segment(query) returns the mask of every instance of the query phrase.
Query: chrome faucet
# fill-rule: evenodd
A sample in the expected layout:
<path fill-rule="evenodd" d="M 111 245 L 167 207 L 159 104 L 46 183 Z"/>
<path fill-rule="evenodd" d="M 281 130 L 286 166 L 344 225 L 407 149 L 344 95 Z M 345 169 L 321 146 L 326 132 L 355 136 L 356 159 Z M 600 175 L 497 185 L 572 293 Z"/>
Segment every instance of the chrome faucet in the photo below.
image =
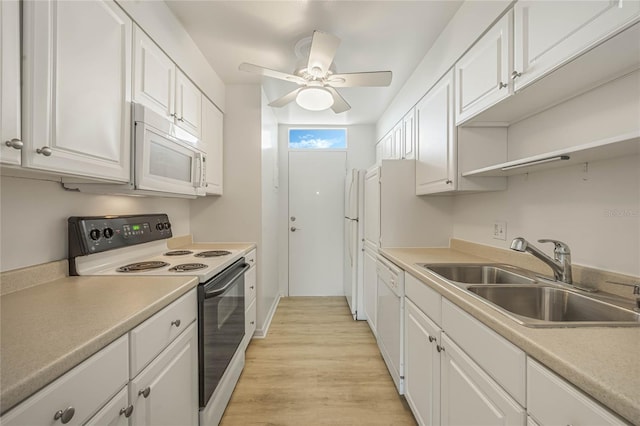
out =
<path fill-rule="evenodd" d="M 548 239 L 541 239 L 537 242 L 544 243 L 552 243 L 555 245 L 554 252 L 554 258 L 550 257 L 521 237 L 517 237 L 512 241 L 510 249 L 521 252 L 528 252 L 544 262 L 553 270 L 555 279 L 568 284 L 572 284 L 572 280 L 571 259 L 570 250 L 567 244 L 560 241 Z"/>

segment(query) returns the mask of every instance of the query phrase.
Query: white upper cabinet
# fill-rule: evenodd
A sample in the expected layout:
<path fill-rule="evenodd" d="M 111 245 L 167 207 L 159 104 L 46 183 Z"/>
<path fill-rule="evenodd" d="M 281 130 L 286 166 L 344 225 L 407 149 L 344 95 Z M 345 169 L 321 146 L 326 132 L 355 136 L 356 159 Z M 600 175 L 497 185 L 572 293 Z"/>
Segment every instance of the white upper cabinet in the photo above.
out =
<path fill-rule="evenodd" d="M 171 121 L 175 115 L 175 87 L 176 69 L 175 65 L 171 60 L 137 25 L 134 30 L 134 101 L 145 105 Z"/>
<path fill-rule="evenodd" d="M 455 65 L 456 119 L 456 126 L 462 122 L 507 97 L 512 91 L 510 73 L 512 69 L 512 12 L 509 12 L 486 33 Z"/>
<path fill-rule="evenodd" d="M 519 90 L 549 72 L 569 61 L 598 42 L 608 37 L 627 24 L 637 19 L 640 14 L 640 2 L 621 0 L 599 0 L 597 1 L 518 1 L 514 6 L 515 20 L 514 26 L 515 52 L 514 89 Z"/>
<path fill-rule="evenodd" d="M 393 131 L 391 131 L 385 135 L 379 143 L 382 147 L 382 154 L 381 159 L 386 160 L 395 158 Z"/>
<path fill-rule="evenodd" d="M 448 72 L 419 102 L 416 106 L 416 140 L 417 144 L 416 163 L 416 194 L 420 195 L 455 190 L 456 160 L 456 131 L 453 120 L 453 72 Z"/>
<path fill-rule="evenodd" d="M 402 124 L 403 139 L 402 148 L 402 159 L 415 159 L 415 110 L 413 109 L 403 117 Z"/>
<path fill-rule="evenodd" d="M 114 2 L 108 1 L 31 1 L 23 2 L 24 24 L 23 54 L 24 58 L 24 114 L 22 166 L 62 174 L 125 182 L 130 180 L 131 55 L 132 37 L 132 21 Z"/>
<path fill-rule="evenodd" d="M 0 163 L 7 164 L 20 165 L 22 144 L 21 137 L 21 111 L 20 78 L 20 5 L 18 0 L 2 0 L 0 4 L 0 123 Z"/>
<path fill-rule="evenodd" d="M 206 190 L 207 194 L 222 195 L 223 191 L 223 115 L 212 102 L 203 96 L 202 99 L 202 126 L 201 139 L 207 154 L 206 161 L 206 172 L 207 186 Z"/>
<path fill-rule="evenodd" d="M 393 153 L 391 159 L 399 159 L 403 158 L 403 151 L 404 139 L 403 124 L 402 120 L 396 124 L 392 131 L 393 140 L 392 138 L 392 147 L 393 145 L 392 151 Z"/>
<path fill-rule="evenodd" d="M 178 69 L 176 77 L 176 102 L 175 106 L 176 120 L 176 125 L 182 128 L 197 137 L 201 137 L 201 127 L 202 95 L 198 88 Z"/>

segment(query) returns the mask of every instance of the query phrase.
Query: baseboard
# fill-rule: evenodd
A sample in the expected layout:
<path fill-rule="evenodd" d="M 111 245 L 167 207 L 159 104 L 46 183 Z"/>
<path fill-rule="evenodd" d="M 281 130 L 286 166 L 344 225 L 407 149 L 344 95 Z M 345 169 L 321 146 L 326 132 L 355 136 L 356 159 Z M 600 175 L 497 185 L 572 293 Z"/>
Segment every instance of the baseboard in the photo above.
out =
<path fill-rule="evenodd" d="M 260 329 L 256 329 L 252 338 L 255 339 L 262 339 L 266 338 L 271 322 L 276 311 L 281 297 L 281 295 L 278 295 L 271 307 L 267 316 L 264 326 Z"/>

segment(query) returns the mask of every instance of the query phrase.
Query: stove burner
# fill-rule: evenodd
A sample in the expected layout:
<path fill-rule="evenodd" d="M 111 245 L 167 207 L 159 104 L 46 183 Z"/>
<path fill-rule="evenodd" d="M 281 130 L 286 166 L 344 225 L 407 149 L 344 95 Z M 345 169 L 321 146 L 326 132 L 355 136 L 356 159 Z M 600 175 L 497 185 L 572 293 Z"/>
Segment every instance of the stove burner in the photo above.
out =
<path fill-rule="evenodd" d="M 211 251 L 206 251 L 195 254 L 195 257 L 203 257 L 201 258 L 216 257 L 223 256 L 231 254 L 231 252 L 230 251 L 222 250 L 209 250 Z"/>
<path fill-rule="evenodd" d="M 193 253 L 192 251 L 188 250 L 172 250 L 174 251 L 170 251 L 163 254 L 166 256 L 178 256 L 187 255 Z"/>
<path fill-rule="evenodd" d="M 137 272 L 151 270 L 164 267 L 169 265 L 169 263 L 160 261 L 146 261 L 140 262 L 130 264 L 120 267 L 115 270 L 118 272 Z"/>
<path fill-rule="evenodd" d="M 198 270 L 202 269 L 207 268 L 207 265 L 200 263 L 185 263 L 187 264 L 183 264 L 177 265 L 169 269 L 169 271 L 176 272 L 185 272 Z"/>

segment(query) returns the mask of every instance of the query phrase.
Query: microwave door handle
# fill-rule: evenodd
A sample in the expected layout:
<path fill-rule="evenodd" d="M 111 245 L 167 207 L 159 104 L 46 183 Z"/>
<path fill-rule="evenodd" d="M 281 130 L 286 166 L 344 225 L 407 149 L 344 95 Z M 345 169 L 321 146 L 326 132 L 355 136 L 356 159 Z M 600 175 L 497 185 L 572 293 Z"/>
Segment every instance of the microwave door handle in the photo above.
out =
<path fill-rule="evenodd" d="M 243 268 L 231 278 L 229 279 L 227 284 L 223 287 L 219 289 L 209 291 L 204 293 L 204 298 L 207 299 L 218 296 L 226 291 L 240 276 L 246 272 L 246 270 L 250 268 L 249 264 L 245 263 L 241 268 Z"/>
<path fill-rule="evenodd" d="M 195 156 L 196 162 L 196 166 L 194 172 L 193 186 L 196 188 L 200 187 L 201 183 L 201 179 L 202 173 L 201 174 L 202 166 L 202 156 L 200 153 L 196 153 Z"/>

